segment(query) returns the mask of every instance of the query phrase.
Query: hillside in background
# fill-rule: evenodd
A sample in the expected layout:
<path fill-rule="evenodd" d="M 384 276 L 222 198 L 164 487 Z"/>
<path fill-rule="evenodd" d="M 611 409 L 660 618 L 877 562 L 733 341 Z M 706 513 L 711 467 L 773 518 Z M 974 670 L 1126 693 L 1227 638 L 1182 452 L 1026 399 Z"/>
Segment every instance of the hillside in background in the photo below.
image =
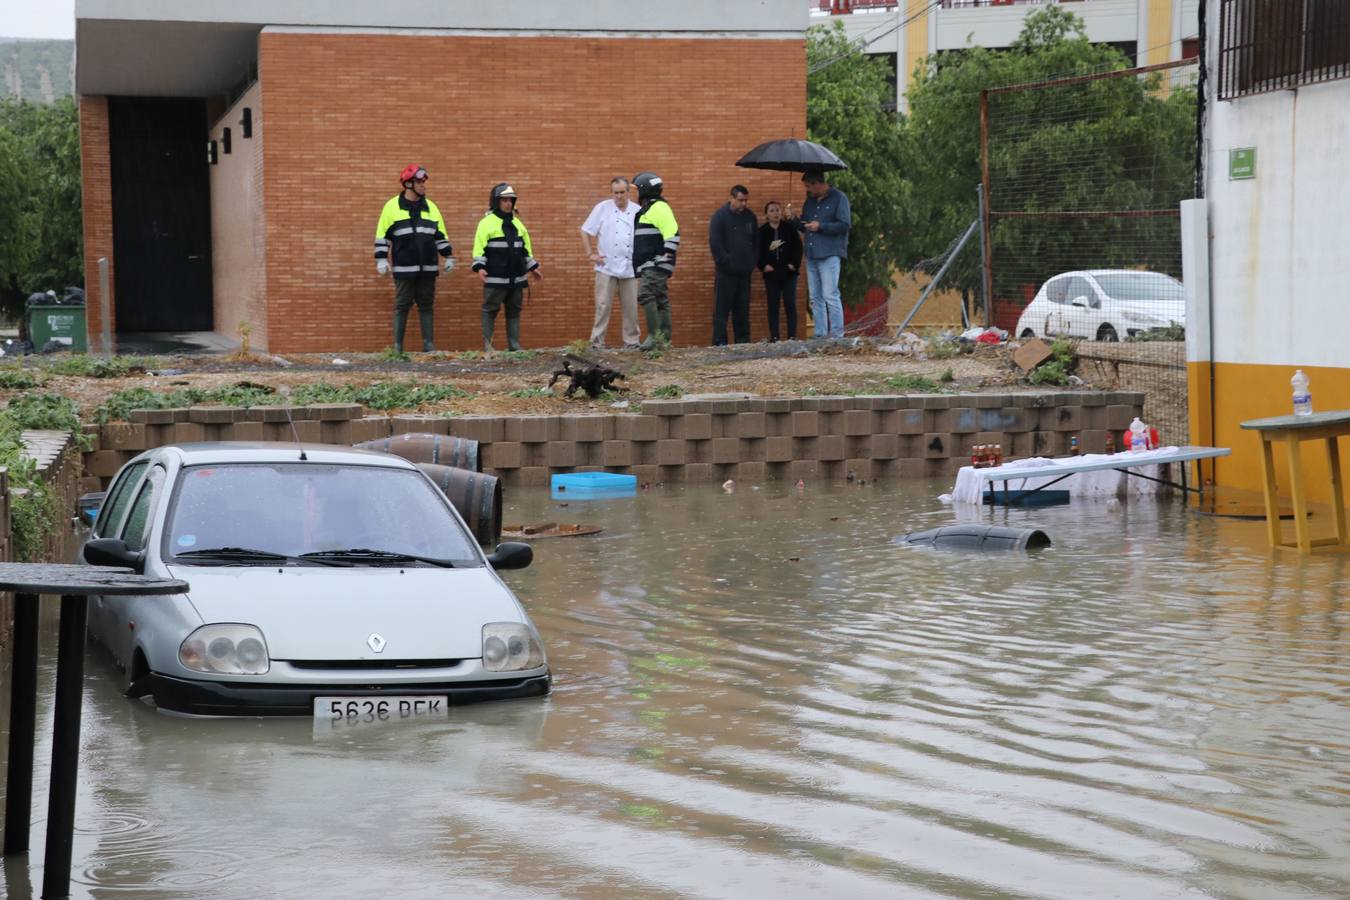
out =
<path fill-rule="evenodd" d="M 0 95 L 46 103 L 72 94 L 74 69 L 74 40 L 34 40 L 0 37 Z"/>

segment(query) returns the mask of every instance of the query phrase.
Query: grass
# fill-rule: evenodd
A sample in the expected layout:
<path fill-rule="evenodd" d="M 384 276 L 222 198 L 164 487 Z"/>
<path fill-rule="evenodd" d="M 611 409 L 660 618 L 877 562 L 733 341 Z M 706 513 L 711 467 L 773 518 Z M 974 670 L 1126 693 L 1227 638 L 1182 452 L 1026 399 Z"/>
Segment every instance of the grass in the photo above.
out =
<path fill-rule="evenodd" d="M 99 423 L 127 419 L 132 410 L 181 408 L 199 405 L 220 405 L 246 408 L 265 405 L 277 405 L 283 402 L 275 390 L 264 385 L 242 383 L 209 390 L 190 388 L 174 391 L 160 392 L 137 388 L 116 392 L 95 410 L 94 417 Z M 326 403 L 355 403 L 375 410 L 414 409 L 449 399 L 472 396 L 467 391 L 450 384 L 420 384 L 412 382 L 376 382 L 366 386 L 319 384 L 300 385 L 292 388 L 287 402 L 294 407 Z"/>
<path fill-rule="evenodd" d="M 910 393 L 943 393 L 942 388 L 937 382 L 927 376 L 909 374 L 893 375 L 885 380 L 885 386 L 894 391 Z"/>

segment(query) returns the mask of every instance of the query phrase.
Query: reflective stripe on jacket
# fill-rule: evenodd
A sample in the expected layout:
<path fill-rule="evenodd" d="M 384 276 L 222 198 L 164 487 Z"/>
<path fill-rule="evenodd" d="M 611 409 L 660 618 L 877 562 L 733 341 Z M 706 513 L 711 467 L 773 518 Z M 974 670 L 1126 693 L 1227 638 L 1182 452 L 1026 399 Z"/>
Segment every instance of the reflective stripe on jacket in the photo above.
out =
<path fill-rule="evenodd" d="M 441 269 L 436 256 L 449 257 L 453 252 L 446 235 L 445 224 L 437 206 L 425 197 L 413 203 L 400 194 L 392 198 L 385 204 L 377 226 L 374 244 L 375 259 L 389 259 L 395 278 L 410 278 L 422 275 L 437 275 Z"/>
<path fill-rule="evenodd" d="M 513 214 L 508 222 L 494 211 L 487 214 L 478 224 L 473 245 L 474 258 L 472 268 L 475 272 L 486 268 L 487 274 L 485 284 L 502 286 L 527 283 L 527 273 L 539 267 L 539 263 L 533 258 L 530 237 L 522 221 Z"/>
<path fill-rule="evenodd" d="M 680 244 L 679 228 L 671 207 L 664 199 L 659 197 L 651 199 L 642 206 L 636 218 L 634 235 L 633 266 L 636 274 L 654 266 L 672 274 Z"/>

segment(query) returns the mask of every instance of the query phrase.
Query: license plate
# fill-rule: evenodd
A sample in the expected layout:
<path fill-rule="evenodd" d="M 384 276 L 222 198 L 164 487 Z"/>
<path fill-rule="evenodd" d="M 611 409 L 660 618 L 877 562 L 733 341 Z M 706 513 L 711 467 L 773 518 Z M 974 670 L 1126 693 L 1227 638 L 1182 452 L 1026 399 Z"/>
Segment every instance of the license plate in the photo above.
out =
<path fill-rule="evenodd" d="M 325 720 L 335 723 L 394 721 L 433 716 L 445 717 L 448 712 L 448 701 L 445 695 L 430 696 L 332 697 L 317 697 L 314 701 L 313 714 L 316 720 Z"/>

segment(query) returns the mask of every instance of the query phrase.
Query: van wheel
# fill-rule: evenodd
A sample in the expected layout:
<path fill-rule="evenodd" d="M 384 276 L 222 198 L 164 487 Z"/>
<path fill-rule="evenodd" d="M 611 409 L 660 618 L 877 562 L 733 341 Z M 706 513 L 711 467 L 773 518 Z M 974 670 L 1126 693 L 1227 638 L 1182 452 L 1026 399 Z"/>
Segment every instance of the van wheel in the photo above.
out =
<path fill-rule="evenodd" d="M 1104 342 L 1114 342 L 1118 341 L 1118 335 L 1114 328 L 1109 324 L 1104 324 L 1098 329 L 1097 336 L 1097 340 Z"/>

